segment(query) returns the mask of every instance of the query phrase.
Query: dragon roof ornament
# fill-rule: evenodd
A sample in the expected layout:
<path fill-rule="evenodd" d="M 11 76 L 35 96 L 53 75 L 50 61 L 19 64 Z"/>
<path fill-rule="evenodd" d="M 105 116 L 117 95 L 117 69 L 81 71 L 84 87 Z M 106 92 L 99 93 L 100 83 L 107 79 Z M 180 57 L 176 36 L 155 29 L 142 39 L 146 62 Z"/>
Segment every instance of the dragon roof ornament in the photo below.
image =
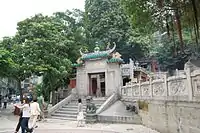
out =
<path fill-rule="evenodd" d="M 82 47 L 79 51 L 81 55 L 81 57 L 84 61 L 84 59 L 96 58 L 100 58 L 109 56 L 113 51 L 114 53 L 114 51 L 116 48 L 116 44 L 117 43 L 113 42 L 114 45 L 112 49 L 109 48 L 110 44 L 109 42 L 106 49 L 108 50 L 104 51 L 100 51 L 100 48 L 96 45 L 95 49 L 94 47 L 94 52 L 90 53 L 83 53 L 82 51 Z"/>

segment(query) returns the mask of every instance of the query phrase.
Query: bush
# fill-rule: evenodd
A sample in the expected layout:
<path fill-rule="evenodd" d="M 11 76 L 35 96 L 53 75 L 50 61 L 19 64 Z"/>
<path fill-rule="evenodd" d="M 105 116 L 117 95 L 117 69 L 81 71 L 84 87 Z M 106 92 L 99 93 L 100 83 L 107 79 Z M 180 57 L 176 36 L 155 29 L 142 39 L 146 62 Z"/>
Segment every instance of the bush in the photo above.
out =
<path fill-rule="evenodd" d="M 148 102 L 144 101 L 138 101 L 139 110 L 148 111 Z"/>

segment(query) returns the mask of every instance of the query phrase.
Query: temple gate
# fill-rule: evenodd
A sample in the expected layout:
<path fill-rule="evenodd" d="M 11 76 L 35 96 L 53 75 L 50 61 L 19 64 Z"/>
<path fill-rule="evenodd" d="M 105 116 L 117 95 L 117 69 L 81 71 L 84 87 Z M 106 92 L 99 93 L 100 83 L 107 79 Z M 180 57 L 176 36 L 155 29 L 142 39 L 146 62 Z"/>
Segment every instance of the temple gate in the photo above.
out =
<path fill-rule="evenodd" d="M 94 52 L 88 53 L 83 53 L 80 49 L 81 56 L 73 66 L 77 68 L 76 77 L 76 86 L 77 92 L 79 96 L 95 96 L 100 97 L 109 96 L 115 92 L 118 92 L 122 83 L 120 64 L 124 61 L 120 58 L 121 56 L 118 52 L 114 52 L 116 47 L 115 43 L 112 49 L 108 48 L 108 49 L 104 51 L 100 51 L 100 48 L 97 46 L 95 47 Z"/>

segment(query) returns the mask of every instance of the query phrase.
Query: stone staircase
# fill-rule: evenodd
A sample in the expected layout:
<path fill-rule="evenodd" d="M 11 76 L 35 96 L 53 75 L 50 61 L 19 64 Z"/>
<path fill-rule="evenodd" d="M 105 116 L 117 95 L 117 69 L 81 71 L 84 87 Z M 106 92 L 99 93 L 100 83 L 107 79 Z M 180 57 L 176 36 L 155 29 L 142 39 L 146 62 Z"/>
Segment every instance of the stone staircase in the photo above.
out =
<path fill-rule="evenodd" d="M 51 115 L 51 118 L 54 119 L 58 119 L 67 120 L 76 121 L 77 115 L 77 113 L 78 99 L 74 99 L 76 100 L 72 100 L 69 104 L 66 104 L 61 108 Z M 93 98 L 93 103 L 96 105 L 97 109 L 106 101 L 106 98 L 102 97 L 100 98 Z M 87 113 L 85 112 L 86 108 L 86 100 L 82 100 L 83 108 L 84 112 Z"/>

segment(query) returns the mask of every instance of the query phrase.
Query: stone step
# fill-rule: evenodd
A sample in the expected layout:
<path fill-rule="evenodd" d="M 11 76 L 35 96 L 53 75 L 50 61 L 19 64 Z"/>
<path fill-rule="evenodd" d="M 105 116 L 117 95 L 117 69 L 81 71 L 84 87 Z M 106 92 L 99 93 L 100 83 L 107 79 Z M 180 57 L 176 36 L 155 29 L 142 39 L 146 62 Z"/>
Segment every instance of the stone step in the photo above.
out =
<path fill-rule="evenodd" d="M 77 112 L 77 108 L 63 108 L 59 109 L 59 111 L 70 111 Z"/>
<path fill-rule="evenodd" d="M 71 121 L 76 121 L 78 119 L 76 118 L 72 118 L 64 117 L 60 117 L 52 116 L 51 119 L 66 120 Z"/>
<path fill-rule="evenodd" d="M 107 100 L 94 100 L 91 102 L 96 103 L 103 103 Z M 72 100 L 71 103 L 78 103 L 78 101 L 74 100 Z M 86 101 L 82 101 L 83 104 L 86 104 Z"/>
<path fill-rule="evenodd" d="M 64 111 L 60 110 L 55 112 L 57 114 L 64 114 L 77 115 L 77 112 L 75 111 Z M 83 113 L 86 114 L 86 112 Z"/>
<path fill-rule="evenodd" d="M 55 113 L 50 116 L 55 117 L 62 117 L 65 118 L 63 117 L 68 118 L 75 118 L 76 120 L 77 116 L 77 115 L 63 114 L 61 114 Z"/>
<path fill-rule="evenodd" d="M 66 105 L 62 106 L 62 108 L 78 108 L 78 106 L 76 105 Z M 86 106 L 83 106 L 83 108 L 86 108 Z"/>
<path fill-rule="evenodd" d="M 63 120 L 76 121 L 77 119 L 77 113 L 78 103 L 77 101 L 79 100 L 72 100 L 71 102 L 63 106 L 53 114 L 51 115 L 52 119 L 58 119 Z M 106 99 L 102 99 L 101 98 L 93 100 L 93 103 L 96 105 L 97 109 L 106 101 Z M 87 114 L 85 113 L 86 107 L 86 101 L 84 98 L 82 101 L 84 114 Z"/>
<path fill-rule="evenodd" d="M 77 108 L 79 106 L 75 105 L 65 105 L 61 108 Z M 95 105 L 97 108 L 101 106 L 100 103 L 99 105 Z M 83 104 L 83 109 L 86 109 L 86 105 L 84 106 Z"/>
<path fill-rule="evenodd" d="M 65 106 L 78 106 L 78 104 L 76 103 L 72 103 L 64 105 Z M 93 103 L 97 106 L 100 106 L 104 103 Z M 86 106 L 86 104 L 81 104 L 84 106 Z"/>
<path fill-rule="evenodd" d="M 73 115 L 77 115 L 77 111 L 66 111 L 58 110 L 60 111 L 56 111 L 55 114 L 66 114 Z"/>

